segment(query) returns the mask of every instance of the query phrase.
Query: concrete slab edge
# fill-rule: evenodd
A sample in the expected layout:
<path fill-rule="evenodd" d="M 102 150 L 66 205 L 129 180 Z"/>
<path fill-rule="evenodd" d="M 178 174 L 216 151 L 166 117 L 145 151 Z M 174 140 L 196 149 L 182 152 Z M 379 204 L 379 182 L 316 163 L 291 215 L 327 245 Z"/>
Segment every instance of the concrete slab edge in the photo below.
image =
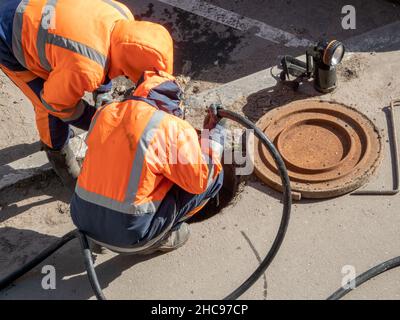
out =
<path fill-rule="evenodd" d="M 48 174 L 52 171 L 52 167 L 48 162 L 45 153 L 41 151 L 39 151 L 29 156 L 0 167 L 0 192 L 5 189 L 11 187 L 16 184 L 22 183 L 26 181 L 34 179 L 44 174 Z M 83 159 L 86 150 L 86 146 L 83 142 L 86 134 L 82 134 L 70 140 L 71 147 L 74 151 L 78 160 Z"/>

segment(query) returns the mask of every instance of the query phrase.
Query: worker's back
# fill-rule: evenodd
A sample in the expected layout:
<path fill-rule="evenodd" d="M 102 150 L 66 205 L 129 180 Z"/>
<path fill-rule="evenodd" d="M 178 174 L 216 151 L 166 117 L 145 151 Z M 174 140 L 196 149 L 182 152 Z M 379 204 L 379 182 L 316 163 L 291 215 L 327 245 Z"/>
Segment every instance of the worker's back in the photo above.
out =
<path fill-rule="evenodd" d="M 12 50 L 13 28 L 13 24 L 15 13 L 20 1 L 10 0 L 0 4 L 0 64 L 12 70 L 17 71 L 23 70 L 24 68 L 18 61 L 14 55 Z"/>
<path fill-rule="evenodd" d="M 171 97 L 180 95 L 174 82 L 151 72 L 146 74 L 145 81 L 135 92 L 135 96 L 124 102 L 107 105 L 97 112 L 92 123 L 92 127 L 87 140 L 88 150 L 78 182 L 71 208 L 72 216 L 77 227 L 93 238 L 104 243 L 122 247 L 133 245 L 142 240 L 151 225 L 156 233 L 167 227 L 174 217 L 173 212 L 163 212 L 161 216 L 157 216 L 158 208 L 172 186 L 176 184 L 189 193 L 200 194 L 206 190 L 210 180 L 214 179 L 221 169 L 220 162 L 216 160 L 215 167 L 208 163 L 208 151 L 202 150 L 197 133 L 186 121 L 158 109 L 154 105 L 160 103 L 179 110 L 178 100 Z"/>
<path fill-rule="evenodd" d="M 93 92 L 116 77 L 124 75 L 136 83 L 143 71 L 156 69 L 173 74 L 173 41 L 168 31 L 160 25 L 143 21 L 135 21 L 132 13 L 121 3 L 111 0 L 8 0 L 0 6 L 0 67 L 25 93 L 32 100 L 39 98 L 39 103 L 33 102 L 35 107 L 66 122 L 77 120 L 83 114 L 84 108 L 81 100 L 86 92 Z M 35 77 L 39 79 L 32 88 L 27 89 L 25 83 L 31 82 Z M 35 97 L 31 97 L 32 89 Z"/>
<path fill-rule="evenodd" d="M 22 0 L 10 0 L 1 5 L 0 12 L 0 37 L 7 47 L 9 54 L 14 56 L 20 65 L 33 72 L 42 78 L 47 79 L 49 72 L 55 68 L 66 67 L 74 69 L 80 67 L 79 64 L 84 65 L 87 72 L 98 72 L 106 67 L 110 44 L 110 36 L 116 20 L 125 19 L 134 19 L 129 10 L 122 4 L 109 0 Z M 0 59 L 1 64 L 7 59 L 6 50 L 2 47 Z M 76 58 L 71 60 L 71 55 Z"/>

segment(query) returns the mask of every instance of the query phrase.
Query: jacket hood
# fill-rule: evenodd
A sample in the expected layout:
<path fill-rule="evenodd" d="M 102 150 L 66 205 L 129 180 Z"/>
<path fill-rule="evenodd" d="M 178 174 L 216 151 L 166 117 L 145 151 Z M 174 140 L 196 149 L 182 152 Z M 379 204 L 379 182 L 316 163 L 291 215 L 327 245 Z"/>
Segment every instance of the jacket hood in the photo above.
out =
<path fill-rule="evenodd" d="M 157 70 L 173 74 L 173 41 L 169 32 L 161 25 L 149 22 L 141 21 L 121 20 L 116 22 L 114 29 L 111 36 L 111 43 L 110 66 L 108 74 L 111 79 L 120 76 L 126 76 L 136 83 L 144 72 Z"/>

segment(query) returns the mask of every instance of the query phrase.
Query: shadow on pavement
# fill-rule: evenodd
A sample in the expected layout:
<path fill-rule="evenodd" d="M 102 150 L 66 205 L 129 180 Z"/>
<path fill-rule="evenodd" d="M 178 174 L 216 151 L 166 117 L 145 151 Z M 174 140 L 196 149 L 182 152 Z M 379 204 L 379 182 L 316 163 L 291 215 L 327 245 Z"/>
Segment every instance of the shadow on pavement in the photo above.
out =
<path fill-rule="evenodd" d="M 37 267 L 19 279 L 13 284 L 0 292 L 0 299 L 71 299 L 86 300 L 94 296 L 87 277 L 80 245 L 78 239 L 74 239 L 47 259 Z M 58 241 L 58 237 L 46 235 L 34 231 L 7 227 L 2 230 L 0 237 L 0 252 L 2 252 L 0 260 L 0 278 L 1 278 L 14 271 L 33 258 L 53 242 Z M 126 270 L 131 268 L 138 264 L 154 258 L 158 255 L 156 254 L 146 256 L 120 255 L 111 256 L 108 252 L 107 260 L 98 264 L 95 263 L 96 270 L 102 290 L 106 288 Z M 53 265 L 56 271 L 56 280 L 57 286 L 56 290 L 44 290 L 41 286 L 41 282 L 45 274 L 40 273 L 44 265 Z M 102 259 L 102 256 L 95 256 L 96 260 Z"/>
<path fill-rule="evenodd" d="M 278 82 L 275 86 L 264 89 L 248 96 L 242 110 L 245 116 L 255 123 L 269 111 L 276 108 L 295 101 L 309 98 L 322 96 L 320 93 L 313 89 L 313 86 L 311 82 L 307 82 L 300 85 L 299 91 L 294 90 L 290 83 L 286 83 Z"/>
<path fill-rule="evenodd" d="M 16 185 L 2 190 L 0 196 L 0 223 L 18 215 L 32 208 L 58 201 L 68 204 L 72 196 L 72 192 L 65 188 L 52 170 L 19 183 Z M 24 200 L 41 197 L 42 196 L 50 196 L 50 198 L 39 200 L 26 202 Z M 25 202 L 22 204 L 19 202 Z"/>
<path fill-rule="evenodd" d="M 1 149 L 0 152 L 0 166 L 2 166 L 18 160 L 26 157 L 39 151 L 40 151 L 40 142 L 36 142 L 29 144 L 25 143 L 23 144 L 15 145 Z"/>

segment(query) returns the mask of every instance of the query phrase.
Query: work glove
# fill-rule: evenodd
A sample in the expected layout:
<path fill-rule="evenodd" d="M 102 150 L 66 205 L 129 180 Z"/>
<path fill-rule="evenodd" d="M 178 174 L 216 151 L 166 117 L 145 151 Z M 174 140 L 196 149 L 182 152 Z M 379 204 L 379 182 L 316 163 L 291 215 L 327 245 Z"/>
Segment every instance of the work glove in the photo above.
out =
<path fill-rule="evenodd" d="M 212 105 L 208 107 L 206 116 L 203 124 L 203 128 L 207 130 L 211 130 L 214 129 L 221 120 L 221 119 L 218 115 L 218 109 L 219 109 L 223 108 L 218 104 L 212 104 Z"/>
<path fill-rule="evenodd" d="M 96 96 L 95 103 L 95 107 L 96 109 L 101 107 L 102 106 L 110 103 L 114 101 L 114 99 L 111 93 L 109 92 L 105 93 L 97 94 Z"/>
<path fill-rule="evenodd" d="M 114 101 L 114 99 L 112 95 L 112 83 L 110 80 L 110 82 L 104 85 L 100 86 L 97 90 L 93 92 L 93 98 L 95 102 L 95 108 L 99 108 L 104 105 L 110 103 Z"/>
<path fill-rule="evenodd" d="M 215 142 L 221 146 L 221 154 L 218 156 L 221 157 L 222 156 L 222 152 L 227 134 L 226 126 L 227 128 L 226 119 L 219 118 L 218 114 L 218 110 L 223 108 L 222 106 L 217 104 L 212 104 L 207 110 L 207 115 L 204 121 L 203 128 L 208 131 L 209 136 L 207 137 L 204 136 L 204 130 L 201 137 L 207 138 Z"/>

